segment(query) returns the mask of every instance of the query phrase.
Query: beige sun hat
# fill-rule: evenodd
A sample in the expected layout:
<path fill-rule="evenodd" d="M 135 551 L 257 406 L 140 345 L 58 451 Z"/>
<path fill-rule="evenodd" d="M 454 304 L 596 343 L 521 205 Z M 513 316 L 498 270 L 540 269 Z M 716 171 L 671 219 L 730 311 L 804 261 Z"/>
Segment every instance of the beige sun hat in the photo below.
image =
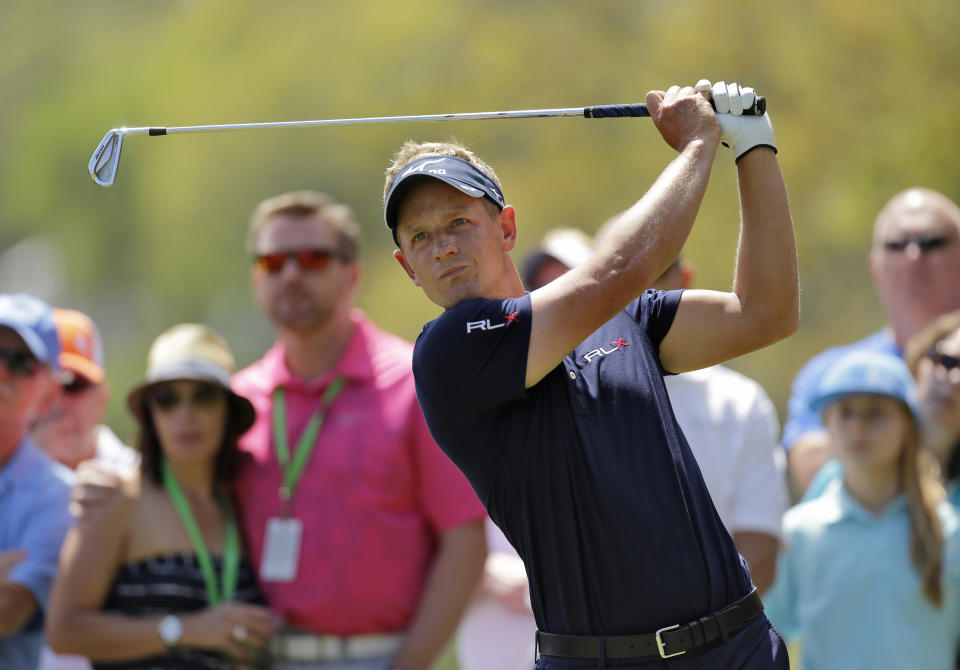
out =
<path fill-rule="evenodd" d="M 230 378 L 235 369 L 235 360 L 227 342 L 214 330 L 202 324 L 179 324 L 159 335 L 152 344 L 149 352 L 145 379 L 128 393 L 127 403 L 130 410 L 138 420 L 143 421 L 146 410 L 145 395 L 149 389 L 161 383 L 176 380 L 189 380 L 210 383 L 227 391 L 231 407 L 231 414 L 237 422 L 241 434 L 249 429 L 255 421 L 255 411 L 249 400 L 230 389 Z"/>

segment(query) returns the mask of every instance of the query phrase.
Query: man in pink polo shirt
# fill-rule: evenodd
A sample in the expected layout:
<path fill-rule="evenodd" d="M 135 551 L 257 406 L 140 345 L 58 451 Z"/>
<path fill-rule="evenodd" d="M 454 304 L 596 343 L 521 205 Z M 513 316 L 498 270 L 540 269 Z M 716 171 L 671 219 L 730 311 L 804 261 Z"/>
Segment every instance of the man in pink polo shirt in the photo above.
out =
<path fill-rule="evenodd" d="M 278 340 L 263 358 L 234 376 L 234 389 L 254 402 L 258 420 L 240 441 L 251 462 L 242 471 L 238 487 L 241 516 L 269 605 L 283 618 L 284 628 L 272 643 L 276 669 L 427 670 L 448 641 L 481 574 L 485 553 L 483 509 L 467 481 L 431 439 L 417 402 L 411 368 L 412 344 L 377 329 L 353 304 L 361 273 L 358 257 L 359 230 L 348 207 L 316 192 L 295 192 L 263 201 L 253 215 L 248 242 L 254 261 L 251 278 L 257 301 L 276 328 Z"/>

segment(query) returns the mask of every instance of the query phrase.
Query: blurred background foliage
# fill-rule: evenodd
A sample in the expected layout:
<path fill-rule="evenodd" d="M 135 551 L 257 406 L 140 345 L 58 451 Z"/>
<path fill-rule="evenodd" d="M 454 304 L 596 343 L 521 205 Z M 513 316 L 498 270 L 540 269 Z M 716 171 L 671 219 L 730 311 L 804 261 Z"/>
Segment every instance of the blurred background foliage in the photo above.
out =
<path fill-rule="evenodd" d="M 364 228 L 366 278 L 359 303 L 382 326 L 412 340 L 437 310 L 410 284 L 391 257 L 392 243 L 381 221 L 382 174 L 391 155 L 405 139 L 458 138 L 497 168 L 521 223 L 518 263 L 550 226 L 578 226 L 590 233 L 641 196 L 672 155 L 649 121 L 552 119 L 334 127 L 127 139 L 117 185 L 107 190 L 94 185 L 85 172 L 91 153 L 107 129 L 120 126 L 181 125 L 564 107 L 643 100 L 646 90 L 706 78 L 750 83 L 768 98 L 795 218 L 803 289 L 803 321 L 797 336 L 730 364 L 762 382 L 783 415 L 791 377 L 809 356 L 825 346 L 852 340 L 875 330 L 884 322 L 865 268 L 873 216 L 893 193 L 912 184 L 927 185 L 960 200 L 960 85 L 960 4 L 951 0 L 760 2 L 611 0 L 571 3 L 542 0 L 287 2 L 36 0 L 0 4 L 0 291 L 24 290 L 91 314 L 103 331 L 113 396 L 108 421 L 127 439 L 133 428 L 122 397 L 142 373 L 150 340 L 164 328 L 181 321 L 208 322 L 231 340 L 241 366 L 256 360 L 272 341 L 271 329 L 251 300 L 244 240 L 248 218 L 258 200 L 287 190 L 316 187 L 352 205 Z M 696 266 L 698 287 L 724 289 L 730 286 L 737 230 L 736 172 L 729 151 L 719 153 L 709 192 L 685 254 Z"/>

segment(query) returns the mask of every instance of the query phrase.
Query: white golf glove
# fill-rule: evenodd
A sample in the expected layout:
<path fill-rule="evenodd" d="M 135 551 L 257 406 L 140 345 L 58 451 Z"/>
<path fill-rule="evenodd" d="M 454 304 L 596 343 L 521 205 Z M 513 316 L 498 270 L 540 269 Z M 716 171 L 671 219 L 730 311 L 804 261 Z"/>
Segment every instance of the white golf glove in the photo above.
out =
<path fill-rule="evenodd" d="M 751 150 L 759 146 L 765 146 L 777 151 L 773 129 L 769 116 L 765 113 L 761 116 L 743 116 L 743 110 L 748 109 L 753 105 L 757 97 L 754 89 L 749 87 L 741 87 L 736 83 L 717 82 L 713 85 L 709 80 L 703 79 L 696 84 L 696 91 L 707 94 L 708 99 L 712 99 L 721 129 L 721 141 L 725 146 L 732 147 L 736 161 Z"/>

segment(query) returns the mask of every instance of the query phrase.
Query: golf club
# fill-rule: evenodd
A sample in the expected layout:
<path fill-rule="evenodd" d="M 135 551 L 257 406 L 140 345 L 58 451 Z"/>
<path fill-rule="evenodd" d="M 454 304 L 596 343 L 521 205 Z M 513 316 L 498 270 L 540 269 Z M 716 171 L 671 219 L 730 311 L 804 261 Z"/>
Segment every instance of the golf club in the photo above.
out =
<path fill-rule="evenodd" d="M 475 120 L 485 119 L 571 117 L 596 118 L 650 117 L 645 103 L 635 103 L 584 107 L 467 113 L 314 120 L 172 127 L 156 127 L 116 128 L 108 131 L 95 150 L 88 166 L 91 177 L 100 186 L 109 186 L 115 183 L 125 135 L 161 136 L 174 134 L 289 127 L 333 125 L 347 125 L 415 121 Z M 757 96 L 753 105 L 742 113 L 749 115 L 762 115 L 766 108 L 765 98 Z"/>

